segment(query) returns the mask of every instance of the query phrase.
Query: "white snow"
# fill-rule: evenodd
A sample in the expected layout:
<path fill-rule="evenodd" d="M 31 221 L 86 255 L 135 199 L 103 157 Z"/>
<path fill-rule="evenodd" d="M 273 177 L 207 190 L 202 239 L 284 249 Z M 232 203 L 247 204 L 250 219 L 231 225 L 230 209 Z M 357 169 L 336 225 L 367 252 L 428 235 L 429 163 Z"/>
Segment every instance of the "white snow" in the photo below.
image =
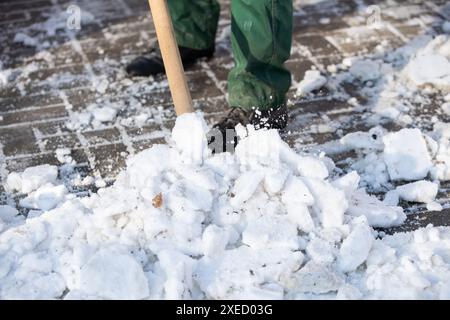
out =
<path fill-rule="evenodd" d="M 55 186 L 52 184 L 48 183 L 38 188 L 40 189 L 32 192 L 25 198 L 20 201 L 20 205 L 25 208 L 33 209 L 46 210 L 50 210 L 56 207 L 65 197 L 67 190 L 64 185 L 59 185 Z"/>
<path fill-rule="evenodd" d="M 440 55 L 432 54 L 426 54 L 428 55 L 423 55 L 416 58 L 412 61 L 410 63 L 407 70 L 410 78 L 413 83 L 419 86 L 422 86 L 428 84 L 432 84 L 441 87 L 446 87 L 450 85 L 450 63 L 446 57 Z"/>
<path fill-rule="evenodd" d="M 310 70 L 305 73 L 303 80 L 298 83 L 297 86 L 297 94 L 298 96 L 302 96 L 307 94 L 313 91 L 317 90 L 321 88 L 327 83 L 327 79 L 317 70 Z"/>
<path fill-rule="evenodd" d="M 249 171 L 241 175 L 235 182 L 235 184 L 231 192 L 232 192 L 230 203 L 234 208 L 241 208 L 242 204 L 251 198 L 260 184 L 264 177 L 262 172 L 253 171 Z"/>
<path fill-rule="evenodd" d="M 46 165 L 39 165 L 41 166 L 32 167 L 25 169 L 25 171 L 21 173 L 12 173 L 8 176 L 6 184 L 7 189 L 11 191 L 18 191 L 24 193 L 29 193 L 32 191 L 37 189 L 47 183 L 53 183 L 57 180 L 58 170 L 56 166 Z"/>
<path fill-rule="evenodd" d="M 31 37 L 23 33 L 17 33 L 14 38 L 13 41 L 17 43 L 22 43 L 26 46 L 37 46 L 39 42 L 38 39 Z"/>
<path fill-rule="evenodd" d="M 9 79 L 11 74 L 11 70 L 9 69 L 4 70 L 2 61 L 0 61 L 0 88 L 1 86 L 5 86 L 9 83 Z"/>
<path fill-rule="evenodd" d="M 116 103 L 106 102 L 102 104 L 98 103 L 93 103 L 88 105 L 84 111 L 77 112 L 73 112 L 66 125 L 69 130 L 78 131 L 87 127 L 91 126 L 97 129 L 108 125 L 108 123 L 114 122 L 120 109 L 120 105 Z"/>
<path fill-rule="evenodd" d="M 340 249 L 338 259 L 338 267 L 340 271 L 347 272 L 354 271 L 359 266 L 366 261 L 373 243 L 374 239 L 365 217 L 357 217 L 352 222 L 352 230 L 348 237 L 343 242 Z"/>
<path fill-rule="evenodd" d="M 437 201 L 433 201 L 426 204 L 426 209 L 430 211 L 441 211 L 443 210 L 443 206 L 438 202 Z"/>
<path fill-rule="evenodd" d="M 101 122 L 108 122 L 113 121 L 118 111 L 110 107 L 104 107 L 102 108 L 97 108 L 92 111 L 93 118 L 98 121 Z"/>
<path fill-rule="evenodd" d="M 450 21 L 445 21 L 442 26 L 443 31 L 447 33 L 450 33 Z"/>
<path fill-rule="evenodd" d="M 384 150 L 384 145 L 382 139 L 383 133 L 382 129 L 378 127 L 374 127 L 367 132 L 353 132 L 348 134 L 341 138 L 340 143 L 347 147 L 351 149 L 363 149 Z"/>
<path fill-rule="evenodd" d="M 385 145 L 384 153 L 384 157 L 389 173 L 391 180 L 418 180 L 426 177 L 432 167 L 431 157 L 428 152 L 426 142 L 419 129 L 403 129 L 398 132 L 388 134 L 383 137 L 383 141 Z"/>
<path fill-rule="evenodd" d="M 306 247 L 306 252 L 311 259 L 316 262 L 320 264 L 331 264 L 335 260 L 336 254 L 336 249 L 333 243 L 329 241 L 316 237 L 310 240 Z"/>
<path fill-rule="evenodd" d="M 444 103 L 441 107 L 444 112 L 448 115 L 450 115 L 450 104 L 449 102 L 445 102 L 447 103 Z"/>
<path fill-rule="evenodd" d="M 360 156 L 349 166 L 360 174 L 361 184 L 379 190 L 385 188 L 392 189 L 391 181 L 415 181 L 427 178 L 437 181 L 450 181 L 450 125 L 437 121 L 432 131 L 424 133 L 417 129 L 405 129 L 395 132 L 385 133 L 376 126 L 367 132 L 352 132 L 340 139 L 340 144 L 344 150 L 351 149 L 356 150 Z"/>
<path fill-rule="evenodd" d="M 445 91 L 450 90 L 450 36 L 446 35 L 440 35 L 428 42 L 427 45 L 419 50 L 417 52 L 405 68 L 405 72 L 412 83 L 417 86 L 422 87 L 426 85 L 431 85 Z"/>
<path fill-rule="evenodd" d="M 68 148 L 57 148 L 59 149 L 55 150 L 55 155 L 57 159 L 61 164 L 74 165 L 76 164 L 75 160 L 72 158 L 71 154 L 71 150 Z"/>
<path fill-rule="evenodd" d="M 388 227 L 392 225 L 400 225 L 406 220 L 406 216 L 401 207 L 396 207 L 398 202 L 389 203 L 390 207 L 384 207 L 380 206 L 381 201 L 374 196 L 368 195 L 365 191 L 360 189 L 352 193 L 348 213 L 355 216 L 365 216 L 370 225 L 374 227 Z"/>
<path fill-rule="evenodd" d="M 351 64 L 350 68 L 350 72 L 353 76 L 362 81 L 366 81 L 375 80 L 381 77 L 381 65 L 378 61 L 368 60 L 357 60 Z"/>
<path fill-rule="evenodd" d="M 444 114 L 450 115 L 450 43 L 448 35 L 435 36 L 425 35 L 412 40 L 397 50 L 387 50 L 386 41 L 380 42 L 375 51 L 365 57 L 350 57 L 335 65 L 319 66 L 320 71 L 310 70 L 296 87 L 298 95 L 304 97 L 326 85 L 331 98 L 346 102 L 352 111 L 363 111 L 364 124 L 375 126 L 384 118 L 402 126 L 414 127 L 422 121 L 413 116 L 414 108 L 427 108 L 437 88 L 446 95 L 437 116 L 432 118 L 433 130 L 405 129 L 394 133 L 377 126 L 366 132 L 350 132 L 335 144 L 340 151 L 354 150 L 358 158 L 343 160 L 349 166 L 341 170 L 325 155 L 299 154 L 287 146 L 275 131 L 255 131 L 250 128 L 238 128 L 241 141 L 235 153 L 212 155 L 206 147 L 204 120 L 196 114 L 178 118 L 169 146 L 157 145 L 127 159 L 127 168 L 119 174 L 110 188 L 100 176 L 79 178 L 80 185 L 95 184 L 101 190 L 83 198 L 75 197 L 64 184 L 63 172 L 76 165 L 69 149 L 59 149 L 54 152 L 62 167 L 41 166 L 7 174 L 6 167 L 0 170 L 7 192 L 17 192 L 17 209 L 13 201 L 0 206 L 0 298 L 53 299 L 309 299 L 399 299 L 450 299 L 450 229 L 430 227 L 386 237 L 371 228 L 399 226 L 407 217 L 398 204 L 400 200 L 421 203 L 429 210 L 440 210 L 447 205 L 436 198 L 440 182 L 450 181 L 450 125 L 436 120 Z M 124 78 L 121 61 L 92 61 L 93 70 L 105 70 L 103 75 L 90 77 L 96 102 L 75 110 L 66 102 L 69 113 L 67 128 L 75 131 L 125 126 L 143 126 L 151 122 L 164 123 L 167 108 L 144 108 L 155 91 L 167 87 L 167 81 L 132 80 Z M 16 86 L 21 95 L 26 95 L 28 76 L 42 68 L 41 61 L 54 68 L 54 55 L 45 49 L 60 44 L 47 38 L 58 32 L 73 36 L 77 31 L 67 29 L 67 15 L 51 11 L 47 20 L 22 29 L 13 40 L 36 48 L 39 52 L 22 68 L 4 69 L 0 61 L 0 86 Z M 318 123 L 307 120 L 305 134 L 334 133 L 341 138 L 341 115 L 335 121 L 324 115 Z M 64 72 L 38 83 L 60 91 L 60 86 L 85 78 Z M 367 110 L 363 109 L 361 101 L 341 89 L 340 83 L 357 82 L 358 94 L 368 100 Z M 109 93 L 128 97 L 125 102 L 111 103 Z M 166 131 L 154 131 L 144 138 L 166 138 Z M 92 15 L 83 9 L 82 24 L 96 21 Z M 218 42 L 224 47 L 231 28 L 225 28 Z M 388 14 L 408 16 L 408 10 L 389 9 Z M 358 38 L 366 36 L 361 28 L 350 28 Z M 318 3 L 323 0 L 301 0 L 298 5 Z M 161 206 L 154 207 L 153 198 L 161 194 Z M 116 35 L 105 29 L 105 36 L 114 42 Z M 449 22 L 443 22 L 442 31 L 449 32 Z M 322 18 L 318 23 L 329 24 L 330 18 Z M 70 57 L 63 63 L 74 64 Z M 98 47 L 100 55 L 106 49 Z"/>
<path fill-rule="evenodd" d="M 305 182 L 308 187 L 315 198 L 315 202 L 312 209 L 316 212 L 318 218 L 324 227 L 338 227 L 342 225 L 345 211 L 348 209 L 348 200 L 346 199 L 345 192 L 334 187 L 328 181 L 315 178 L 305 178 Z"/>
<path fill-rule="evenodd" d="M 295 250 L 299 249 L 299 243 L 297 239 L 297 226 L 284 217 L 273 215 L 267 215 L 263 216 L 257 217 L 248 220 L 246 227 L 242 233 L 242 242 L 251 248 L 257 250 L 268 248 L 286 248 L 291 250 Z"/>
<path fill-rule="evenodd" d="M 0 222 L 6 223 L 10 223 L 17 217 L 19 213 L 17 209 L 13 207 L 6 205 L 0 205 Z"/>
<path fill-rule="evenodd" d="M 80 281 L 78 290 L 86 294 L 109 299 L 140 299 L 148 297 L 149 290 L 145 274 L 140 264 L 128 252 L 121 252 L 115 248 L 106 248 L 100 250 L 81 268 L 80 275 Z"/>
<path fill-rule="evenodd" d="M 201 164 L 208 150 L 207 144 L 207 140 L 205 135 L 207 131 L 207 126 L 202 117 L 199 117 L 195 114 L 186 114 L 182 117 L 177 117 L 176 124 L 172 132 L 172 137 L 178 150 L 180 151 L 184 161 L 195 164 Z"/>
<path fill-rule="evenodd" d="M 409 233 L 401 233 L 386 237 L 382 240 L 376 240 L 374 247 L 377 247 L 376 254 L 376 259 L 372 260 L 369 255 L 366 283 L 368 289 L 373 291 L 373 298 L 396 299 L 418 299 L 422 298 L 431 299 L 435 298 L 445 299 L 446 287 L 449 278 L 448 251 L 449 239 L 448 228 L 438 228 L 429 227 Z M 392 290 L 393 286 L 397 289 Z"/>
<path fill-rule="evenodd" d="M 302 293 L 323 294 L 331 292 L 336 292 L 343 285 L 344 281 L 335 271 L 326 265 L 320 264 L 310 260 L 305 266 L 295 273 L 291 285 L 291 290 L 297 293 Z M 300 299 L 305 298 L 302 296 L 296 297 L 294 294 L 294 298 L 298 298 Z"/>
<path fill-rule="evenodd" d="M 49 38 L 54 36 L 59 31 L 67 33 L 75 32 L 85 25 L 91 24 L 95 21 L 95 17 L 85 9 L 81 10 L 78 8 L 80 16 L 80 24 L 79 28 L 70 28 L 68 23 L 74 21 L 74 11 L 63 11 L 55 7 L 51 7 L 46 14 L 47 19 L 45 21 L 34 23 L 28 26 L 21 28 L 22 32 L 18 32 L 14 38 L 14 42 L 18 42 L 28 46 L 33 46 L 39 49 L 44 49 L 54 45 Z M 32 37 L 28 34 L 34 35 Z"/>
<path fill-rule="evenodd" d="M 412 202 L 416 202 L 420 203 L 431 204 L 435 199 L 438 192 L 438 184 L 428 181 L 423 180 L 399 186 L 394 190 L 389 191 L 386 195 L 385 202 L 391 205 L 397 205 L 398 201 L 401 200 Z"/>
<path fill-rule="evenodd" d="M 389 227 L 401 224 L 405 217 L 402 209 L 382 202 L 361 188 L 361 176 L 355 171 L 336 178 L 332 161 L 324 156 L 297 154 L 283 142 L 276 131 L 239 128 L 242 139 L 235 153 L 211 154 L 205 143 L 206 124 L 198 113 L 179 116 L 174 129 L 170 145 L 157 145 L 127 159 L 127 169 L 119 174 L 114 184 L 84 198 L 73 197 L 57 178 L 58 168 L 49 166 L 30 168 L 21 173 L 11 173 L 7 180 L 8 188 L 25 194 L 20 205 L 33 209 L 26 220 L 12 206 L 0 206 L 0 298 L 125 299 L 286 299 L 327 298 L 331 299 L 403 297 L 441 298 L 449 295 L 445 284 L 450 282 L 450 228 L 430 228 L 375 240 L 373 227 Z M 406 199 L 433 201 L 438 184 L 421 182 L 412 187 L 402 186 L 396 190 Z M 375 138 L 359 134 L 364 143 L 355 140 L 349 144 L 378 153 L 386 152 Z M 64 162 L 69 153 L 63 150 L 58 152 Z M 422 143 L 423 137 L 413 132 L 412 137 Z M 158 194 L 161 201 L 157 206 L 153 200 Z M 397 141 L 395 136 L 387 140 L 391 145 Z M 402 132 L 398 141 L 402 142 L 406 134 Z"/>
<path fill-rule="evenodd" d="M 225 229 L 213 224 L 207 226 L 204 231 L 202 237 L 203 246 L 203 250 L 206 256 L 211 256 L 218 255 L 222 254 L 230 240 L 230 229 Z"/>

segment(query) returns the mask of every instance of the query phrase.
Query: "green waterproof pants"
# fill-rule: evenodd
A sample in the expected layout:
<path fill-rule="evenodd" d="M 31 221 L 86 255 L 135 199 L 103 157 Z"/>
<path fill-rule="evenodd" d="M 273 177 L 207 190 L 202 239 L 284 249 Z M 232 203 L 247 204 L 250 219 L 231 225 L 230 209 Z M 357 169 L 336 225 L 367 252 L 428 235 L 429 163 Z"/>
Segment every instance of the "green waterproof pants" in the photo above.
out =
<path fill-rule="evenodd" d="M 293 15 L 292 0 L 231 0 L 232 23 L 231 28 L 231 38 L 235 64 L 228 77 L 229 104 L 233 107 L 265 109 L 275 108 L 285 103 L 285 95 L 291 85 L 291 76 L 289 71 L 284 68 L 284 62 L 289 58 L 292 38 L 292 21 Z M 196 49 L 206 49 L 214 44 L 220 10 L 217 0 L 168 0 L 169 9 L 172 17 L 177 40 L 180 46 Z"/>

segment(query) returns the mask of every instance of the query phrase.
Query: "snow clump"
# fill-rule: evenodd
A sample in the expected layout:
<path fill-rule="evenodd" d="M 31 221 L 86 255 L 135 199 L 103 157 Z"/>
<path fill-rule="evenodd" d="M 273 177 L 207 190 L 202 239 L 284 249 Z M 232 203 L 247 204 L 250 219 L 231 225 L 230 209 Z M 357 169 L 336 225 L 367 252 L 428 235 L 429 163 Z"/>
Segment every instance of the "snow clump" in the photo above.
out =
<path fill-rule="evenodd" d="M 83 299 L 222 299 L 387 298 L 449 298 L 450 262 L 444 253 L 450 250 L 450 230 L 446 228 L 429 228 L 377 239 L 373 226 L 391 227 L 401 224 L 406 218 L 401 208 L 383 203 L 360 188 L 360 175 L 354 171 L 336 179 L 329 158 L 296 154 L 280 137 L 276 131 L 239 128 L 241 140 L 234 154 L 226 153 L 212 155 L 205 142 L 206 125 L 200 114 L 188 114 L 178 118 L 173 132 L 171 145 L 157 145 L 127 159 L 127 169 L 119 174 L 114 184 L 84 198 L 73 197 L 58 185 L 56 169 L 49 166 L 27 169 L 23 174 L 11 173 L 8 182 L 9 188 L 28 194 L 24 204 L 34 209 L 34 214 L 18 221 L 13 207 L 0 207 L 1 224 L 4 231 L 0 231 L 0 298 L 42 299 L 47 298 Z"/>

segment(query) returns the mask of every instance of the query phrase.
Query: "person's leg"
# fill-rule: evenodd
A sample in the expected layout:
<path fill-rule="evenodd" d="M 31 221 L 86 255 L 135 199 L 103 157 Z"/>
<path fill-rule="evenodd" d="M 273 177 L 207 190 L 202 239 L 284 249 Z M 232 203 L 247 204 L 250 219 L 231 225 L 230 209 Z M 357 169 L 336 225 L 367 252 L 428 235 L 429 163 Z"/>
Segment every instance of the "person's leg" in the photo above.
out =
<path fill-rule="evenodd" d="M 215 0 L 168 0 L 168 4 L 181 57 L 184 66 L 187 67 L 195 62 L 200 58 L 208 58 L 213 55 L 215 47 L 215 39 L 220 11 L 219 3 Z M 164 72 L 164 66 L 161 54 L 157 45 L 148 56 L 140 56 L 133 60 L 126 68 L 127 73 L 132 76 L 146 76 L 159 74 Z"/>
<path fill-rule="evenodd" d="M 292 36 L 293 7 L 292 0 L 232 0 L 231 10 L 232 16 L 231 36 L 235 65 L 234 69 L 230 72 L 228 86 L 230 106 L 246 109 L 255 108 L 261 110 L 275 109 L 285 104 L 285 96 L 291 84 L 291 73 L 282 66 L 290 55 Z"/>
<path fill-rule="evenodd" d="M 287 111 L 285 101 L 285 96 L 291 84 L 291 74 L 283 65 L 290 55 L 292 36 L 293 7 L 292 0 L 232 0 L 231 11 L 232 16 L 231 35 L 232 46 L 235 62 L 235 66 L 229 74 L 228 81 L 229 104 L 231 108 L 230 112 L 214 126 L 215 130 L 210 141 L 213 145 L 218 144 L 214 149 L 232 150 L 237 144 L 234 128 L 238 123 L 243 125 L 252 124 L 257 129 L 263 128 L 284 129 L 287 123 Z M 216 139 L 217 135 L 221 139 Z"/>
<path fill-rule="evenodd" d="M 168 4 L 173 23 L 178 45 L 187 48 L 201 50 L 210 48 L 214 46 L 220 10 L 219 3 L 215 0 L 168 0 Z"/>

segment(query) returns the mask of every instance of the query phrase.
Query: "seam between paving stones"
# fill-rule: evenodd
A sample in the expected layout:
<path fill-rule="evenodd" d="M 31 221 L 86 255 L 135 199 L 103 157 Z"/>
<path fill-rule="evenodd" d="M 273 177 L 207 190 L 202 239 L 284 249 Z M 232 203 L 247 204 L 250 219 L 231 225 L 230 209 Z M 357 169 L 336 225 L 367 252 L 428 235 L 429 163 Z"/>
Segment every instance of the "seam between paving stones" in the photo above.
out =
<path fill-rule="evenodd" d="M 54 103 L 56 104 L 51 104 L 39 106 L 33 106 L 15 110 L 11 110 L 2 112 L 0 112 L 0 116 L 8 115 L 22 112 L 35 111 L 43 110 L 45 109 L 52 108 L 60 106 L 64 106 L 64 104 L 62 103 Z M 2 128 L 2 125 L 0 125 L 0 128 Z"/>

